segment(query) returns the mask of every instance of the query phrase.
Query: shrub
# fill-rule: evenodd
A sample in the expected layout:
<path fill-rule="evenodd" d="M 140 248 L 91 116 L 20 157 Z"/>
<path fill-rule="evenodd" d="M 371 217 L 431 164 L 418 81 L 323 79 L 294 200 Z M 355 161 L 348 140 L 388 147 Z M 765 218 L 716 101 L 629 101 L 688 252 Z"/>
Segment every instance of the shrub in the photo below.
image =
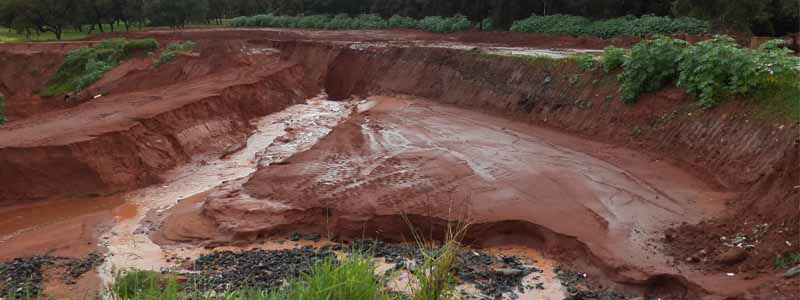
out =
<path fill-rule="evenodd" d="M 449 18 L 437 16 L 429 16 L 419 21 L 419 28 L 438 33 L 448 33 L 468 30 L 473 27 L 471 23 L 465 16 L 457 15 Z"/>
<path fill-rule="evenodd" d="M 564 15 L 556 14 L 558 15 L 540 16 L 534 15 L 526 19 L 515 21 L 511 27 L 511 31 L 520 32 L 529 32 L 535 33 L 558 34 L 587 35 L 590 33 L 589 29 L 591 21 L 585 17 Z"/>
<path fill-rule="evenodd" d="M 604 48 L 604 53 L 601 59 L 601 61 L 603 68 L 606 73 L 609 73 L 619 68 L 624 64 L 625 58 L 625 49 L 612 46 Z"/>
<path fill-rule="evenodd" d="M 574 58 L 575 60 L 583 71 L 589 71 L 594 69 L 595 61 L 594 56 L 590 54 L 582 54 L 578 55 L 575 55 Z"/>
<path fill-rule="evenodd" d="M 593 21 L 585 17 L 565 15 L 556 15 L 542 16 L 534 15 L 526 19 L 515 21 L 511 27 L 511 31 L 582 36 L 597 36 L 603 38 L 610 38 L 625 35 L 639 36 L 652 35 L 687 34 L 698 34 L 710 32 L 710 23 L 701 20 L 690 18 L 675 18 L 646 15 L 641 17 L 629 16 L 605 20 Z"/>
<path fill-rule="evenodd" d="M 719 102 L 722 96 L 739 94 L 744 95 L 759 91 L 776 88 L 780 86 L 796 84 L 800 78 L 798 74 L 798 59 L 791 57 L 791 50 L 778 47 L 784 41 L 770 41 L 757 50 L 744 49 L 737 45 L 733 38 L 725 36 L 715 36 L 713 39 L 701 42 L 685 50 L 679 68 L 680 75 L 677 85 L 686 88 L 687 92 L 697 97 L 700 103 L 705 107 L 713 107 Z"/>
<path fill-rule="evenodd" d="M 162 52 L 159 58 L 153 62 L 154 66 L 158 67 L 174 59 L 177 53 L 182 52 L 191 52 L 196 46 L 196 42 L 188 41 L 169 44 Z"/>
<path fill-rule="evenodd" d="M 104 40 L 91 47 L 85 46 L 68 52 L 64 61 L 43 92 L 45 96 L 54 96 L 72 92 L 76 92 L 88 86 L 98 80 L 109 70 L 115 67 L 122 61 L 136 53 L 157 49 L 158 45 L 156 41 L 151 39 L 139 40 L 130 40 L 119 38 L 115 39 Z"/>
<path fill-rule="evenodd" d="M 677 64 L 680 62 L 684 49 L 688 47 L 688 42 L 667 37 L 661 37 L 656 39 L 643 41 L 634 46 L 631 51 L 630 55 L 624 62 L 624 71 L 619 77 L 621 82 L 622 96 L 623 100 L 627 103 L 633 103 L 637 101 L 640 94 L 644 92 L 654 91 L 660 88 L 667 82 L 676 79 L 678 75 Z"/>
<path fill-rule="evenodd" d="M 619 77 L 622 83 L 623 99 L 629 103 L 635 102 L 641 93 L 656 90 L 668 81 L 677 80 L 677 86 L 685 88 L 688 93 L 696 97 L 699 103 L 706 108 L 715 106 L 725 97 L 758 93 L 763 94 L 772 91 L 779 91 L 779 97 L 783 97 L 782 101 L 797 101 L 797 99 L 787 95 L 800 89 L 800 59 L 792 55 L 793 51 L 780 47 L 783 42 L 779 40 L 768 42 L 758 49 L 753 50 L 743 48 L 736 44 L 734 39 L 726 36 L 716 36 L 712 39 L 691 45 L 686 42 L 665 37 L 641 42 L 632 48 L 631 55 L 625 58 L 623 73 Z M 798 105 L 790 103 L 791 108 Z"/>
<path fill-rule="evenodd" d="M 138 53 L 145 53 L 159 48 L 159 44 L 156 40 L 152 39 L 139 39 L 137 40 L 131 40 L 127 41 L 124 45 L 124 53 L 127 58 Z"/>
<path fill-rule="evenodd" d="M 248 17 L 238 17 L 231 20 L 230 26 L 237 27 L 266 27 L 289 28 L 306 28 L 335 30 L 352 29 L 375 29 L 398 28 L 420 28 L 436 32 L 451 32 L 469 30 L 473 26 L 466 17 L 458 15 L 449 18 L 439 17 L 428 17 L 427 20 L 418 21 L 412 18 L 394 15 L 388 20 L 374 14 L 368 14 L 351 17 L 346 14 L 340 14 L 332 17 L 328 15 L 292 16 L 277 16 L 270 14 Z"/>
<path fill-rule="evenodd" d="M 486 18 L 482 21 L 481 26 L 481 30 L 484 31 L 491 31 L 495 30 L 494 22 L 493 19 L 489 18 Z"/>
<path fill-rule="evenodd" d="M 417 28 L 418 24 L 416 20 L 410 17 L 408 17 L 395 15 L 388 19 L 388 26 L 391 28 Z"/>

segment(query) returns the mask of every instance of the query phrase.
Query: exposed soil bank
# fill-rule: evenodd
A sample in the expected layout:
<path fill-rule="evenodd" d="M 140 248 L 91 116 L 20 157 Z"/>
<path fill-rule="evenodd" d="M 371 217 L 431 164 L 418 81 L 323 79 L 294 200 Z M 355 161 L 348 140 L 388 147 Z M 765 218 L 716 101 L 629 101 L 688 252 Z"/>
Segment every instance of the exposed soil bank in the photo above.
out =
<path fill-rule="evenodd" d="M 4 183 L 0 188 L 0 203 L 16 202 L 47 197 L 97 195 L 129 190 L 159 182 L 161 173 L 202 155 L 219 155 L 243 143 L 252 129 L 247 120 L 276 112 L 292 104 L 304 101 L 312 92 L 303 88 L 304 69 L 296 64 L 277 61 L 275 54 L 249 54 L 240 42 L 237 48 L 231 49 L 229 55 L 239 58 L 239 64 L 208 75 L 191 77 L 192 81 L 182 81 L 181 75 L 174 78 L 171 85 L 163 86 L 163 78 L 153 75 L 153 84 L 138 83 L 148 89 L 114 93 L 72 108 L 43 114 L 8 124 L 0 129 L 0 178 Z M 198 59 L 213 67 L 217 54 L 210 50 Z M 177 61 L 163 68 L 197 65 L 183 61 Z M 207 74 L 202 68 L 196 67 L 189 70 Z M 149 73 L 170 72 L 150 68 Z M 89 89 L 102 89 L 102 82 Z M 123 76 L 120 81 L 129 80 Z"/>
<path fill-rule="evenodd" d="M 200 43 L 196 55 L 183 56 L 155 71 L 145 59 L 126 62 L 89 89 L 87 94 L 111 92 L 106 96 L 63 110 L 44 113 L 13 122 L 0 129 L 0 203 L 18 203 L 42 198 L 103 194 L 134 189 L 162 181 L 166 171 L 189 162 L 237 153 L 255 127 L 249 121 L 303 101 L 324 88 L 337 100 L 356 95 L 408 95 L 433 101 L 384 101 L 344 125 L 314 149 L 292 157 L 287 164 L 260 168 L 253 176 L 229 182 L 211 191 L 194 215 L 202 230 L 168 221 L 162 234 L 165 240 L 230 242 L 249 241 L 294 230 L 327 230 L 344 235 L 400 236 L 407 229 L 397 216 L 397 207 L 416 213 L 425 224 L 450 217 L 451 200 L 472 209 L 476 225 L 471 241 L 481 247 L 513 240 L 531 241 L 530 246 L 574 258 L 607 277 L 646 295 L 666 295 L 678 299 L 736 297 L 770 276 L 749 281 L 738 275 L 730 278 L 721 273 L 769 269 L 768 261 L 777 253 L 800 251 L 798 206 L 800 174 L 796 123 L 753 119 L 753 104 L 729 104 L 709 112 L 696 109 L 682 92 L 672 89 L 645 96 L 639 104 L 627 107 L 618 100 L 617 86 L 609 75 L 582 72 L 572 62 L 521 59 L 453 49 L 496 46 L 520 46 L 514 41 L 485 45 L 425 37 L 390 32 L 363 39 L 365 34 L 267 30 L 192 30 L 179 32 L 131 33 L 130 37 L 156 36 L 163 42 L 189 38 Z M 710 256 L 726 250 L 719 237 L 752 232 L 755 224 L 772 224 L 740 265 L 718 267 L 713 259 L 701 267 L 714 273 L 705 274 L 684 263 L 684 256 L 706 249 Z M 698 228 L 688 224 L 669 238 L 676 261 L 663 257 L 661 238 L 666 227 L 717 216 L 716 221 Z M 596 143 L 516 123 L 511 120 L 548 126 L 605 142 Z M 136 231 L 139 222 L 123 228 L 126 233 Z M 176 192 L 169 203 L 189 195 Z M 132 214 L 138 221 L 147 210 Z M 160 212 L 159 204 L 144 209 Z M 629 147 L 652 153 L 644 156 Z M 498 234 L 496 242 L 484 237 Z M 325 42 L 297 41 L 314 38 Z"/>

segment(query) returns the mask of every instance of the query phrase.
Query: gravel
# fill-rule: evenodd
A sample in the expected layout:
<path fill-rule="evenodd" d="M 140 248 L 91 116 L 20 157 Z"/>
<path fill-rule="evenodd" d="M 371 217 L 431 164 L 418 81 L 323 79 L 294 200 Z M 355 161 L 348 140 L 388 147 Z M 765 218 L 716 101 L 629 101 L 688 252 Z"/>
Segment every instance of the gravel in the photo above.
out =
<path fill-rule="evenodd" d="M 46 255 L 41 255 L 22 258 L 17 258 L 4 263 L 0 263 L 0 298 L 7 297 L 17 299 L 27 299 L 29 295 L 33 298 L 41 293 L 43 287 L 44 277 L 44 271 L 50 269 L 64 269 L 62 280 L 65 284 L 74 284 L 77 279 L 103 262 L 103 256 L 96 253 L 91 253 L 85 258 L 81 259 L 77 258 L 61 257 Z"/>

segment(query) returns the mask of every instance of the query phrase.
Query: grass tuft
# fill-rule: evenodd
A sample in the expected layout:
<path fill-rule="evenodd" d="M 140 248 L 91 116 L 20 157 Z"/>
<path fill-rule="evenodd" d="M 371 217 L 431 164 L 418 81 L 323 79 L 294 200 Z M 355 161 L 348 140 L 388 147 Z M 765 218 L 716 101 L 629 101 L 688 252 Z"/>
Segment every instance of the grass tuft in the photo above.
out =
<path fill-rule="evenodd" d="M 188 41 L 169 44 L 162 52 L 159 58 L 153 62 L 154 67 L 158 67 L 174 59 L 177 53 L 184 52 L 189 52 L 193 51 L 196 46 L 196 42 Z"/>

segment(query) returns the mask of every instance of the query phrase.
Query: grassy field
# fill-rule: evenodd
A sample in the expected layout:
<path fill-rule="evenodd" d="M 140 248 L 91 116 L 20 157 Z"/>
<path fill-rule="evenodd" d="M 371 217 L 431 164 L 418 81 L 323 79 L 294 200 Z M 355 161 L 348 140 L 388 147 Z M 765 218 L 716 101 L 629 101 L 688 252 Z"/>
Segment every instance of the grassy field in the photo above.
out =
<path fill-rule="evenodd" d="M 17 33 L 15 30 L 3 27 L 0 27 L 0 42 L 6 42 L 11 43 L 18 42 L 41 41 L 56 41 L 55 35 L 49 32 L 29 35 Z M 78 40 L 86 38 L 90 36 L 88 33 L 88 27 L 84 27 L 86 28 L 82 33 L 71 29 L 65 31 L 62 35 L 62 41 Z M 160 26 L 158 27 L 152 26 L 145 26 L 143 27 L 130 25 L 130 31 L 155 30 L 161 30 L 170 29 L 172 28 Z M 226 27 L 228 22 L 224 20 L 223 25 L 211 24 L 195 24 L 187 25 L 186 28 L 203 28 Z M 115 31 L 119 32 L 125 30 L 124 24 L 120 23 L 115 25 Z M 105 24 L 103 29 L 106 33 L 111 32 L 109 25 Z M 94 30 L 91 35 L 101 34 L 98 30 Z"/>
<path fill-rule="evenodd" d="M 56 39 L 54 34 L 49 32 L 45 33 L 38 34 L 33 34 L 29 36 L 25 34 L 20 34 L 13 30 L 7 29 L 9 28 L 0 27 L 0 42 L 15 42 L 38 41 L 55 41 Z M 85 38 L 88 36 L 85 32 L 68 31 L 63 33 L 62 40 L 77 40 Z"/>

